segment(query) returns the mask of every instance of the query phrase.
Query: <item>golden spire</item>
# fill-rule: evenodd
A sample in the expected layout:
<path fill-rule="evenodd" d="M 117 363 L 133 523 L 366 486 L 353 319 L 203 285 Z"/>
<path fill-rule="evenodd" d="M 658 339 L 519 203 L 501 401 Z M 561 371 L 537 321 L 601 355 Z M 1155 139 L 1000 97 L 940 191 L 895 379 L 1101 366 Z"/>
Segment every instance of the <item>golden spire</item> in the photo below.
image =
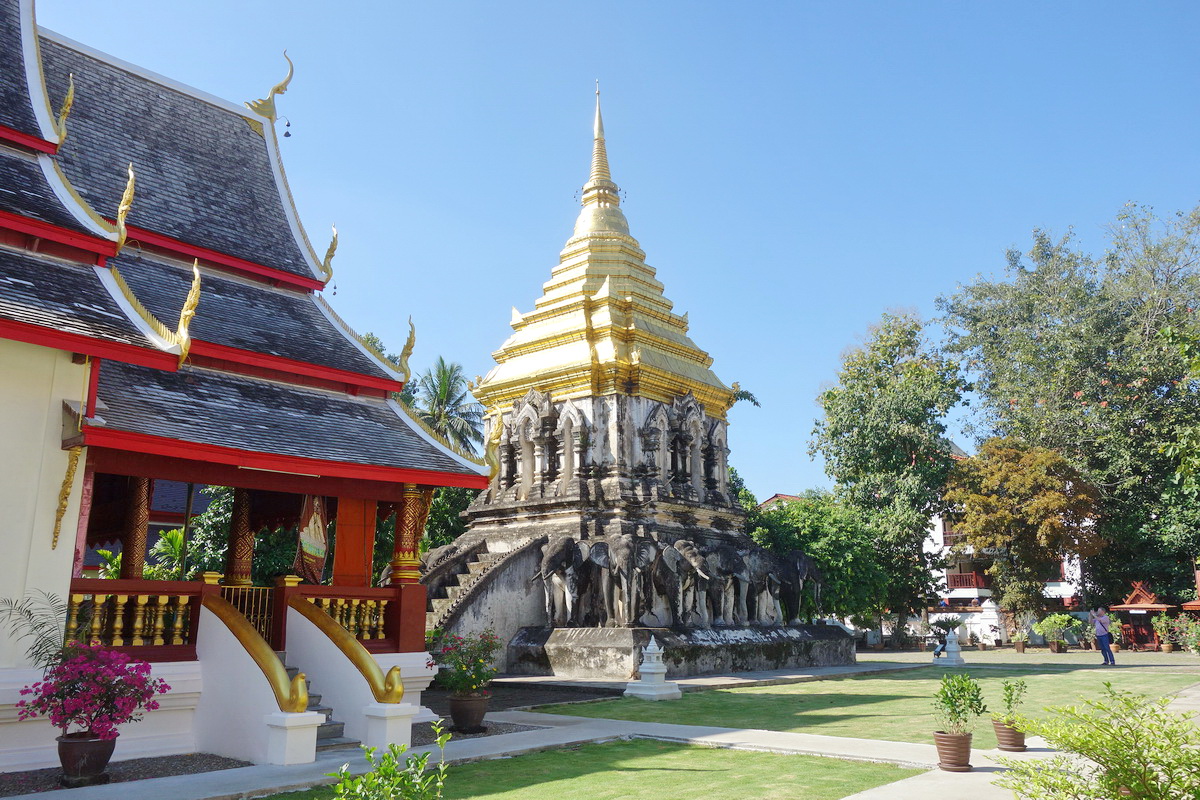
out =
<path fill-rule="evenodd" d="M 117 212 L 115 220 L 115 227 L 117 235 L 116 246 L 116 252 L 120 253 L 127 239 L 126 219 L 131 209 L 134 197 L 136 180 L 132 162 L 128 165 L 128 179 Z"/>
<path fill-rule="evenodd" d="M 620 208 L 619 188 L 612 180 L 607 154 L 600 100 L 599 84 L 597 80 L 594 126 L 593 151 L 589 179 L 582 189 L 582 210 L 576 222 L 574 235 L 578 237 L 592 233 L 605 232 L 629 234 L 628 222 Z"/>

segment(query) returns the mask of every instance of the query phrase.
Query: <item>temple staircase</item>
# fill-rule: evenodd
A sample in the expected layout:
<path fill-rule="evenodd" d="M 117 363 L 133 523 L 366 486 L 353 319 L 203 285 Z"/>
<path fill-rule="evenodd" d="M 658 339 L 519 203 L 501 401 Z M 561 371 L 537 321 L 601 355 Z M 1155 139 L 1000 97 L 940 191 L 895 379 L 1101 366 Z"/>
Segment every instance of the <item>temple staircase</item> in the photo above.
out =
<path fill-rule="evenodd" d="M 467 606 L 473 593 L 487 582 L 488 578 L 512 558 L 532 546 L 540 546 L 545 540 L 544 535 L 528 538 L 513 550 L 501 552 L 489 552 L 486 547 L 469 553 L 454 566 L 455 573 L 443 581 L 437 597 L 432 596 L 427 600 L 426 630 L 444 628 L 455 620 L 461 610 Z"/>
<path fill-rule="evenodd" d="M 332 719 L 334 710 L 330 707 L 321 703 L 322 695 L 311 692 L 311 680 L 306 679 L 309 689 L 307 711 L 322 713 L 325 717 L 325 722 L 318 726 L 317 733 L 316 752 L 344 749 L 357 748 L 362 744 L 358 740 L 344 736 L 344 723 Z M 299 667 L 288 665 L 285 652 L 276 653 L 284 665 L 290 680 L 300 671 Z"/>

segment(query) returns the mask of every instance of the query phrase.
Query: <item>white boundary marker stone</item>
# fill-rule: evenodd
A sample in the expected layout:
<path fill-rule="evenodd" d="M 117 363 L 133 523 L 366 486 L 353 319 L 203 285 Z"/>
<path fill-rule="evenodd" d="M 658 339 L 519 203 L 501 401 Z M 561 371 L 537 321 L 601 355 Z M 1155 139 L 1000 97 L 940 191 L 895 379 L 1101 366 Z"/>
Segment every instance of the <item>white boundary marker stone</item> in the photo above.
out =
<path fill-rule="evenodd" d="M 683 697 L 678 683 L 665 681 L 666 667 L 662 659 L 662 649 L 652 635 L 649 644 L 643 648 L 643 659 L 640 668 L 640 680 L 630 682 L 623 695 L 653 701 L 664 700 L 675 700 Z"/>

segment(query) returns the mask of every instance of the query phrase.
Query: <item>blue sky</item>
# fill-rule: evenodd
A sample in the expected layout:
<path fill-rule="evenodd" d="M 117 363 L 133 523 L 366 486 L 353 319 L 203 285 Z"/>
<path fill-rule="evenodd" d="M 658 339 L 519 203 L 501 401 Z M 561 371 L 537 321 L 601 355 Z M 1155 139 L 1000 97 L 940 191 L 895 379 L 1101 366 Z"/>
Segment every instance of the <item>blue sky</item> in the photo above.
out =
<path fill-rule="evenodd" d="M 292 123 L 283 156 L 302 217 L 319 250 L 333 222 L 341 233 L 332 303 L 358 330 L 375 332 L 398 349 L 411 313 L 420 336 L 413 362 L 420 369 L 440 354 L 463 363 L 470 375 L 486 372 L 507 332 L 511 306 L 529 311 L 571 230 L 589 161 L 593 79 L 601 79 L 610 159 L 631 226 L 680 313 L 688 311 L 695 341 L 714 356 L 717 375 L 757 393 L 762 409 L 740 405 L 731 413 L 731 459 L 760 497 L 827 484 L 822 467 L 806 455 L 819 390 L 834 379 L 840 357 L 886 309 L 913 309 L 932 317 L 935 298 L 980 274 L 999 272 L 1009 246 L 1025 246 L 1035 226 L 1061 233 L 1072 225 L 1088 247 L 1102 248 L 1105 224 L 1130 200 L 1170 213 L 1200 202 L 1200 59 L 1194 38 L 1200 22 L 1199 3 L 677 2 L 539 3 L 202 2 L 39 0 L 39 23 L 110 53 L 234 101 L 261 97 L 284 74 L 283 49 L 296 61 L 296 78 L 278 108 Z"/>

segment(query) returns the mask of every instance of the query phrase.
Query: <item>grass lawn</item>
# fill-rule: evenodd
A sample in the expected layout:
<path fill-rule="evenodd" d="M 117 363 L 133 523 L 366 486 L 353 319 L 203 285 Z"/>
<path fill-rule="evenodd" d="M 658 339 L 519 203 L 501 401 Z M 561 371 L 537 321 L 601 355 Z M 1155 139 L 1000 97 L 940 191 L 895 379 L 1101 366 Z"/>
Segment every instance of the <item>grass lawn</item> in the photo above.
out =
<path fill-rule="evenodd" d="M 1116 688 L 1154 695 L 1169 694 L 1197 682 L 1195 674 L 1158 673 L 1139 670 L 1085 668 L 1044 670 L 989 668 L 955 670 L 932 667 L 877 676 L 841 678 L 805 683 L 686 693 L 680 701 L 650 703 L 632 698 L 542 707 L 539 711 L 578 716 L 736 728 L 748 728 L 925 743 L 930 742 L 935 723 L 930 703 L 944 672 L 966 671 L 981 682 L 989 709 L 1000 710 L 1002 679 L 1022 676 L 1030 686 L 1023 711 L 1037 717 L 1045 706 L 1071 704 L 1082 694 L 1095 694 L 1109 680 Z M 974 747 L 984 749 L 997 746 L 989 718 L 985 717 L 975 729 Z"/>
<path fill-rule="evenodd" d="M 906 769 L 890 765 L 847 761 L 828 758 L 699 747 L 651 740 L 635 740 L 582 745 L 502 759 L 450 766 L 445 793 L 447 800 L 462 798 L 489 798 L 493 800 L 528 800 L 532 798 L 553 798 L 557 800 L 620 800 L 626 798 L 737 797 L 741 800 L 774 800 L 781 797 L 802 800 L 834 800 L 918 774 L 918 770 Z M 326 800 L 333 797 L 333 789 L 326 788 L 276 795 L 267 800 Z"/>

